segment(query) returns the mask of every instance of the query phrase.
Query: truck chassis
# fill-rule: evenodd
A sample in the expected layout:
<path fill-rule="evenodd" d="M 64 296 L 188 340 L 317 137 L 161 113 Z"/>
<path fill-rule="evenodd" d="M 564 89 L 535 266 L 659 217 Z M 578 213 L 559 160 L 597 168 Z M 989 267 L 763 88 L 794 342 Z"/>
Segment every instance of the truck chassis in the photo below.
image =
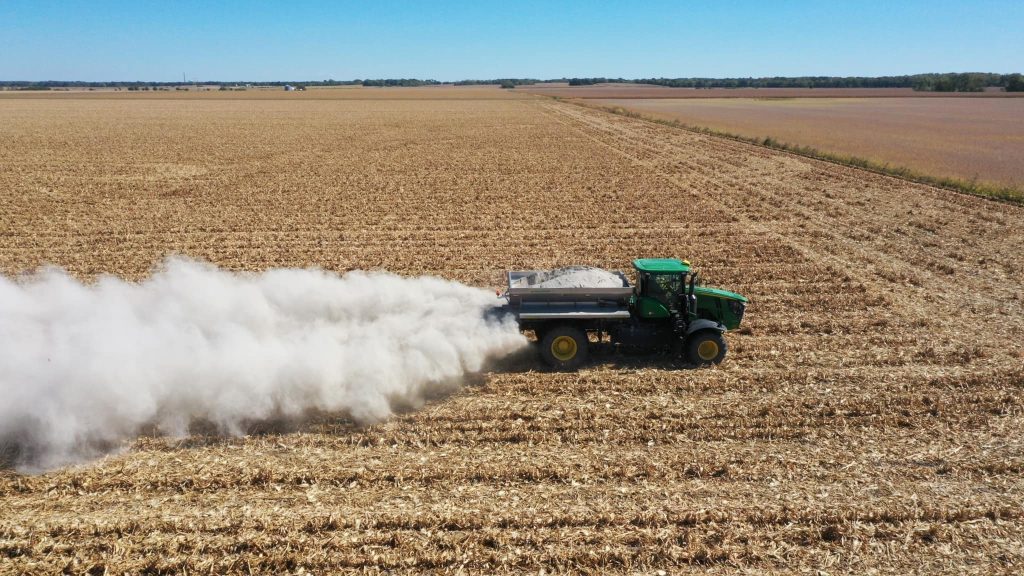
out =
<path fill-rule="evenodd" d="M 543 287 L 536 279 L 546 277 L 547 271 L 509 271 L 501 312 L 514 314 L 522 331 L 532 331 L 536 334 L 542 358 L 555 369 L 576 369 L 586 360 L 592 334 L 599 343 L 607 338 L 617 348 L 682 356 L 697 365 L 718 364 L 724 357 L 728 349 L 723 334 L 728 328 L 716 314 L 715 307 L 698 308 L 698 291 L 711 293 L 716 298 L 742 299 L 739 316 L 746 299 L 739 295 L 722 291 L 697 288 L 697 275 L 689 271 L 689 265 L 676 260 L 656 261 L 676 263 L 677 267 L 666 267 L 669 272 L 647 270 L 640 260 L 633 262 L 638 271 L 638 286 L 632 287 L 624 274 L 615 271 L 622 283 L 619 287 Z M 660 299 L 649 303 L 653 274 L 667 278 L 674 291 L 658 292 Z"/>

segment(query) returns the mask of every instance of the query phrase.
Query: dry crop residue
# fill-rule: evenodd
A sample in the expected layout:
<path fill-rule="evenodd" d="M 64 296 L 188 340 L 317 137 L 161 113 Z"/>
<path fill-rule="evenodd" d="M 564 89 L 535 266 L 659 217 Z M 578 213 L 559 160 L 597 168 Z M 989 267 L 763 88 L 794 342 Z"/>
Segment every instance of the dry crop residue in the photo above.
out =
<path fill-rule="evenodd" d="M 500 286 L 504 269 L 540 269 L 583 263 L 620 270 L 635 256 L 688 257 L 710 281 L 751 297 L 744 329 L 730 336 L 730 357 L 717 369 L 690 370 L 659 360 L 611 357 L 574 374 L 539 373 L 532 357 L 507 362 L 457 394 L 379 426 L 358 429 L 339 416 L 321 415 L 306 423 L 269 427 L 248 438 L 141 439 L 126 453 L 84 467 L 31 476 L 0 471 L 0 572 L 145 571 L 238 573 L 387 568 L 395 572 L 531 572 L 774 571 L 977 573 L 1020 570 L 1022 564 L 1024 469 L 1024 209 L 580 107 L 512 95 L 504 99 L 336 100 L 240 99 L 0 99 L 0 270 L 11 273 L 52 261 L 85 278 L 105 271 L 138 279 L 167 252 L 183 253 L 237 269 L 316 265 L 335 270 L 381 267 L 404 274 L 432 273 L 475 284 Z"/>

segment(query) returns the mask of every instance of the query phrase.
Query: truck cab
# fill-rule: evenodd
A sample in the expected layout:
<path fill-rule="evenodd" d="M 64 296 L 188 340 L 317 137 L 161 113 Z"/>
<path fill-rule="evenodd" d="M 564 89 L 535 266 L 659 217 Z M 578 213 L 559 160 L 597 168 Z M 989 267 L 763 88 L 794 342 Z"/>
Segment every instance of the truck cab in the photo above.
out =
<path fill-rule="evenodd" d="M 689 309 L 688 296 L 685 291 L 687 278 L 691 274 L 690 263 L 673 259 L 638 259 L 633 261 L 637 282 L 633 304 L 639 317 L 650 319 L 669 318 Z"/>
<path fill-rule="evenodd" d="M 728 330 L 739 328 L 748 301 L 746 297 L 734 292 L 699 285 L 698 274 L 692 270 L 689 261 L 660 258 L 656 259 L 638 259 L 633 261 L 637 279 L 635 304 L 638 315 L 643 318 L 668 318 L 673 316 L 688 314 L 687 320 L 707 319 L 721 323 Z"/>
<path fill-rule="evenodd" d="M 698 274 L 693 271 L 688 261 L 666 258 L 634 259 L 633 264 L 637 279 L 635 299 L 632 304 L 637 318 L 651 322 L 661 321 L 671 329 L 672 337 L 663 338 L 671 342 L 674 351 L 681 352 L 695 364 L 720 363 L 728 350 L 723 334 L 726 330 L 738 328 L 748 300 L 740 294 L 723 290 L 699 286 Z"/>

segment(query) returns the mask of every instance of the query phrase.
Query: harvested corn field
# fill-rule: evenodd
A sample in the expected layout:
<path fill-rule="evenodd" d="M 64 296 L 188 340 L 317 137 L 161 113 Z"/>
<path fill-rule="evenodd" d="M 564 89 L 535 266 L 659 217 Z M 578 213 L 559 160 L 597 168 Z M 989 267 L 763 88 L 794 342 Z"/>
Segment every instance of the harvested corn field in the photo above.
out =
<path fill-rule="evenodd" d="M 708 280 L 751 297 L 743 329 L 729 334 L 730 356 L 719 367 L 695 370 L 662 359 L 598 355 L 577 374 L 547 373 L 529 351 L 496 364 L 455 391 L 378 425 L 355 426 L 345 414 L 318 413 L 297 421 L 255 423 L 246 437 L 222 437 L 197 427 L 189 438 L 141 437 L 119 454 L 71 468 L 32 473 L 10 467 L 0 470 L 0 572 L 282 573 L 389 570 L 395 573 L 615 573 L 776 571 L 969 573 L 1016 572 L 1024 565 L 1024 208 L 536 97 L 472 88 L 465 98 L 391 98 L 385 89 L 368 98 L 212 97 L 0 98 L 0 270 L 7 276 L 53 263 L 86 280 L 105 273 L 140 281 L 168 254 L 187 255 L 234 271 L 316 266 L 327 270 L 382 269 L 404 275 L 430 274 L 488 288 L 500 287 L 506 269 L 546 269 L 581 264 L 624 270 L 635 256 L 690 258 Z"/>

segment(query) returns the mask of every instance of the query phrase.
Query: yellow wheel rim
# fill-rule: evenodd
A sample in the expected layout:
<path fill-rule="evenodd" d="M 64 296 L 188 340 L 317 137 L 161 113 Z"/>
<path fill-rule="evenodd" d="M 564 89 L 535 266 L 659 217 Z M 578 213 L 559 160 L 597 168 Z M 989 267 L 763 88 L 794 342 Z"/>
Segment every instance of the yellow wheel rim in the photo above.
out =
<path fill-rule="evenodd" d="M 554 357 L 560 361 L 568 361 L 572 359 L 576 356 L 578 350 L 578 346 L 575 340 L 568 336 L 558 336 L 551 342 L 551 352 Z"/>
<path fill-rule="evenodd" d="M 717 356 L 719 352 L 719 346 L 714 340 L 706 340 L 698 344 L 697 353 L 701 360 L 708 361 L 714 360 Z"/>

